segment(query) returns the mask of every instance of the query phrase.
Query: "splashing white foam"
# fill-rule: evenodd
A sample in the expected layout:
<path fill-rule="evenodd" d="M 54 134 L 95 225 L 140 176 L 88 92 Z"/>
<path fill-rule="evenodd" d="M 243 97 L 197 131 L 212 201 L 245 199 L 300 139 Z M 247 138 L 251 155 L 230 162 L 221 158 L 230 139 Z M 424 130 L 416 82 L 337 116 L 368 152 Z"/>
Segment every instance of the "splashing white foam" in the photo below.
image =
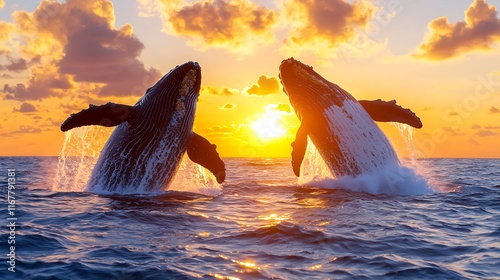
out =
<path fill-rule="evenodd" d="M 309 185 L 321 188 L 350 190 L 356 192 L 364 192 L 372 194 L 416 195 L 430 194 L 435 192 L 434 188 L 429 185 L 428 180 L 424 177 L 418 174 L 414 169 L 395 163 L 388 164 L 382 168 L 368 172 L 356 177 L 348 176 L 344 176 L 336 178 L 333 177 L 327 165 L 322 158 L 313 143 L 308 138 L 308 144 L 303 163 L 301 167 L 301 176 L 297 182 L 302 185 Z M 408 147 L 411 142 L 411 138 L 404 140 Z M 402 133 L 403 138 L 412 133 Z"/>
<path fill-rule="evenodd" d="M 59 154 L 58 165 L 52 188 L 53 191 L 66 192 L 76 192 L 83 191 L 90 176 L 92 169 L 96 162 L 100 151 L 105 142 L 101 136 L 110 133 L 110 129 L 101 127 L 92 127 L 86 126 L 73 129 L 65 133 L 65 140 L 62 148 Z"/>
<path fill-rule="evenodd" d="M 65 133 L 65 140 L 61 151 L 59 155 L 58 167 L 54 178 L 53 191 L 62 192 L 82 192 L 87 190 L 87 182 L 88 182 L 99 155 L 112 129 L 95 126 L 87 126 L 73 129 Z M 182 191 L 198 193 L 209 196 L 216 196 L 222 194 L 222 186 L 218 184 L 214 176 L 206 169 L 190 161 L 188 157 L 184 156 L 181 162 L 174 178 L 170 185 L 169 190 Z M 140 193 L 134 192 L 135 194 L 156 195 L 164 193 L 166 189 L 155 192 Z M 97 191 L 97 193 L 110 193 L 106 192 Z M 120 194 L 128 194 L 125 191 Z"/>

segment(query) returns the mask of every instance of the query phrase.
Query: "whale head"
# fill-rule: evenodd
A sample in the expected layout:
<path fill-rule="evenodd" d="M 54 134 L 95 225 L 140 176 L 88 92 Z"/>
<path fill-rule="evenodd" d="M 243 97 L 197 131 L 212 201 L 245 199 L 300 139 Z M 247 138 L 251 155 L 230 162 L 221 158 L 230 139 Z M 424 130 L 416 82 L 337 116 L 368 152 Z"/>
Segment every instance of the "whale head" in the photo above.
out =
<path fill-rule="evenodd" d="M 193 119 L 201 85 L 201 66 L 196 62 L 187 62 L 172 69 L 146 91 L 145 95 L 137 102 L 136 106 L 146 108 L 150 115 L 151 111 L 156 111 L 155 118 L 165 117 L 169 119 L 173 118 L 182 121 L 185 117 Z"/>
<path fill-rule="evenodd" d="M 342 90 L 313 70 L 314 68 L 292 58 L 283 61 L 280 66 L 280 78 L 284 92 L 288 95 L 291 104 L 299 118 L 302 119 L 304 115 L 314 115 L 323 112 L 324 108 L 327 108 L 334 104 L 341 106 L 345 99 L 354 99 L 350 94 Z"/>

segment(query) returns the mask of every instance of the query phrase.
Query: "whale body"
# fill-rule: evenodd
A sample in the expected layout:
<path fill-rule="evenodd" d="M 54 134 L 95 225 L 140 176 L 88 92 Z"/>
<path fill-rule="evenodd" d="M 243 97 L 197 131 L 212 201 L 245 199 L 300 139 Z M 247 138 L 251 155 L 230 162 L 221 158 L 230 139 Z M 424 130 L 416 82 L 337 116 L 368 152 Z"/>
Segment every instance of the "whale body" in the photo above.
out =
<path fill-rule="evenodd" d="M 417 128 L 421 128 L 422 124 L 419 118 L 411 111 L 398 106 L 394 100 L 388 102 L 380 100 L 368 101 L 358 101 L 349 93 L 337 85 L 325 79 L 310 67 L 291 57 L 280 64 L 280 78 L 284 91 L 288 96 L 291 104 L 301 122 L 295 140 L 292 144 L 292 167 L 296 176 L 300 176 L 300 168 L 306 149 L 308 136 L 314 144 L 334 177 L 349 176 L 355 177 L 385 167 L 391 164 L 400 164 L 396 152 L 385 135 L 374 121 L 393 122 L 405 123 Z"/>
<path fill-rule="evenodd" d="M 88 125 L 116 126 L 100 154 L 87 185 L 87 191 L 102 190 L 108 192 L 139 192 L 160 191 L 166 189 L 173 178 L 183 155 L 186 151 L 190 159 L 211 171 L 220 184 L 225 180 L 225 164 L 220 158 L 216 150 L 216 146 L 201 136 L 192 131 L 201 82 L 201 69 L 197 62 L 188 62 L 173 69 L 165 75 L 141 97 L 134 106 L 110 103 L 100 106 L 90 105 L 88 109 L 72 115 L 61 125 L 61 130 L 66 131 L 76 127 Z"/>

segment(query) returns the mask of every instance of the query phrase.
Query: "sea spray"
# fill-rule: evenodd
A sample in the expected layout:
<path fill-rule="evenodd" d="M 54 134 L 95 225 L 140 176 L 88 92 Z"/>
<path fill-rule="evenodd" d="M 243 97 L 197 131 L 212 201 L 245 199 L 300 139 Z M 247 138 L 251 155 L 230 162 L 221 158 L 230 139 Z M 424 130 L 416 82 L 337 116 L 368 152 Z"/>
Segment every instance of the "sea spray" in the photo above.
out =
<path fill-rule="evenodd" d="M 52 188 L 53 191 L 68 192 L 77 192 L 84 191 L 87 182 L 90 176 L 92 169 L 107 138 L 111 130 L 108 128 L 93 126 L 86 126 L 73 129 L 65 133 L 65 139 L 59 156 L 57 169 Z"/>
<path fill-rule="evenodd" d="M 308 142 L 304 158 L 302 162 L 300 173 L 301 175 L 298 179 L 298 184 L 306 184 L 313 181 L 319 181 L 328 178 L 333 178 L 333 176 L 324 160 L 323 159 L 312 141 L 308 137 Z"/>
<path fill-rule="evenodd" d="M 86 126 L 73 129 L 65 133 L 65 139 L 60 153 L 52 190 L 60 192 L 79 192 L 86 191 L 88 182 L 95 164 L 105 143 L 113 129 L 99 126 Z M 170 190 L 193 192 L 211 196 L 220 195 L 222 187 L 217 183 L 215 178 L 209 171 L 194 163 L 185 155 L 180 164 L 177 172 L 173 180 L 170 185 Z M 118 192 L 123 194 L 136 193 L 154 195 L 163 193 L 167 188 L 154 192 Z M 98 193 L 107 193 L 103 191 L 95 191 Z"/>
<path fill-rule="evenodd" d="M 315 146 L 313 142 L 308 139 L 308 145 L 301 169 L 301 176 L 297 182 L 302 185 L 309 185 L 321 188 L 334 189 L 344 189 L 359 192 L 366 192 L 372 194 L 418 195 L 434 193 L 434 189 L 429 185 L 426 178 L 420 175 L 413 169 L 400 164 L 389 164 L 379 169 L 373 170 L 355 177 L 351 176 L 344 176 L 336 178 L 333 177 L 327 165 L 322 158 Z"/>
<path fill-rule="evenodd" d="M 195 163 L 190 160 L 186 153 L 179 164 L 179 168 L 173 180 L 170 184 L 169 190 L 191 192 L 198 193 L 209 196 L 219 196 L 222 192 L 222 185 L 217 183 L 216 179 L 210 171 Z"/>

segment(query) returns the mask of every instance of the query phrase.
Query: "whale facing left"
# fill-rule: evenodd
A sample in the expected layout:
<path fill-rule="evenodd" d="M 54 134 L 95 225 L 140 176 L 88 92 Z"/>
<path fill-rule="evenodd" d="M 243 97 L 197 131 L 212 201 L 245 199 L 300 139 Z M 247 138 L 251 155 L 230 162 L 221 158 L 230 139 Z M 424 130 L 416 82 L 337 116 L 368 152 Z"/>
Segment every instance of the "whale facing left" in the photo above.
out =
<path fill-rule="evenodd" d="M 216 150 L 216 146 L 203 137 L 192 131 L 201 82 L 201 68 L 197 62 L 188 62 L 173 69 L 163 77 L 142 96 L 134 106 L 110 103 L 100 106 L 91 105 L 86 109 L 76 114 L 72 114 L 61 126 L 61 131 L 67 131 L 73 128 L 88 125 L 116 126 L 101 152 L 87 185 L 87 190 L 91 191 L 99 189 L 108 192 L 126 192 L 131 193 L 155 191 L 166 189 L 173 178 L 176 172 L 182 157 L 186 151 L 192 161 L 208 169 L 216 178 L 220 184 L 225 180 L 225 165 Z"/>

